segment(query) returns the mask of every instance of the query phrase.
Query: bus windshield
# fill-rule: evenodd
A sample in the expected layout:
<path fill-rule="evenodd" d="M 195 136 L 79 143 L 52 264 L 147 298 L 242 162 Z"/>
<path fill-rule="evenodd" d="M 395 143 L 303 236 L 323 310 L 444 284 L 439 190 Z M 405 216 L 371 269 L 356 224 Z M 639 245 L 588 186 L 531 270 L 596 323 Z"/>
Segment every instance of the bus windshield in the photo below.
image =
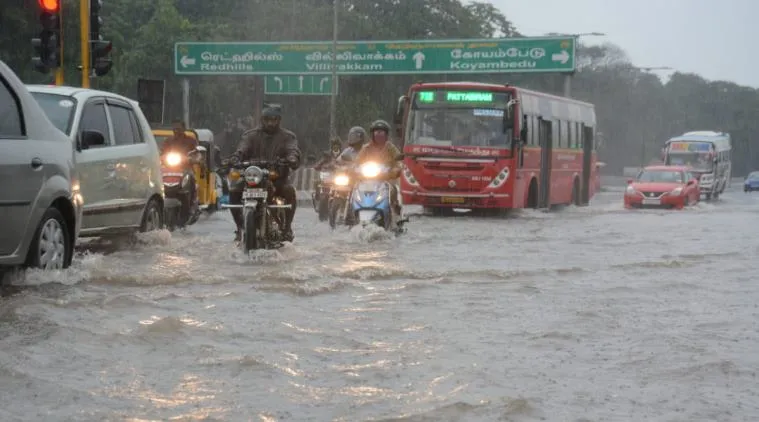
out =
<path fill-rule="evenodd" d="M 511 141 L 511 131 L 504 133 L 503 119 L 510 95 L 506 93 L 479 91 L 468 91 L 431 90 L 417 92 L 413 98 L 407 121 L 406 143 L 414 145 L 451 146 L 465 146 L 509 148 Z"/>
<path fill-rule="evenodd" d="M 670 165 L 689 166 L 695 171 L 706 172 L 712 171 L 712 148 L 711 144 L 702 142 L 672 142 L 669 146 L 665 164 Z"/>

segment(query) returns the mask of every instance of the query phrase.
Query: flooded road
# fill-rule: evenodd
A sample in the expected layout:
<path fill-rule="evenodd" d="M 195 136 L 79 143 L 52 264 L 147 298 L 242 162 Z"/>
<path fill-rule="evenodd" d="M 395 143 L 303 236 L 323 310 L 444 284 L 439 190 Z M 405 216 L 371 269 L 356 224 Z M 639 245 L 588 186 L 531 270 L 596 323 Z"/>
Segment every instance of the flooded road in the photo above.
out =
<path fill-rule="evenodd" d="M 687 211 L 626 211 L 621 207 L 621 190 L 599 194 L 591 206 L 554 212 L 526 211 L 506 219 L 414 217 L 406 235 L 395 239 L 365 229 L 330 231 L 307 206 L 298 209 L 295 243 L 279 251 L 244 257 L 232 246 L 233 226 L 227 213 L 210 217 L 183 233 L 150 235 L 135 247 L 104 255 L 95 247 L 71 269 L 54 277 L 30 272 L 20 292 L 0 300 L 0 421 L 62 420 L 389 421 L 759 421 L 759 336 L 757 324 L 759 293 L 757 222 L 759 196 L 734 191 L 715 204 L 701 204 Z"/>

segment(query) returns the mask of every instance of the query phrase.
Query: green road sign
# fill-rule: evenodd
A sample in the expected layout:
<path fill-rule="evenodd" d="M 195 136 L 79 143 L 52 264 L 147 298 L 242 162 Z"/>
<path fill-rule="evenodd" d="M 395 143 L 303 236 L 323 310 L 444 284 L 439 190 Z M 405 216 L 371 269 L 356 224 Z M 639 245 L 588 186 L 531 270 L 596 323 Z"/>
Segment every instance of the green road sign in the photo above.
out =
<path fill-rule="evenodd" d="M 332 77 L 329 75 L 316 75 L 311 74 L 307 75 L 267 75 L 265 78 L 265 93 L 269 95 L 331 95 L 332 87 Z"/>
<path fill-rule="evenodd" d="M 575 72 L 575 37 L 537 37 L 525 38 L 443 40 L 420 40 L 339 42 L 336 59 L 337 73 L 341 75 L 417 74 L 514 73 L 533 72 Z M 271 43 L 235 42 L 225 43 L 181 42 L 175 44 L 175 74 L 180 75 L 271 75 L 330 74 L 332 69 L 332 42 L 304 42 L 300 43 L 284 42 Z"/>

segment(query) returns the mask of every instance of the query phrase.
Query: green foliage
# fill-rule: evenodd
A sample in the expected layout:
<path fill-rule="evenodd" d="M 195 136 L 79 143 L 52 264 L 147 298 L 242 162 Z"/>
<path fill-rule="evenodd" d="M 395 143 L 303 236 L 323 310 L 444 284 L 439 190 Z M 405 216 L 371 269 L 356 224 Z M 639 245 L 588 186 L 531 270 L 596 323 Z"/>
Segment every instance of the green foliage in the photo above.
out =
<path fill-rule="evenodd" d="M 657 156 L 665 139 L 689 130 L 722 130 L 732 133 L 736 151 L 736 172 L 750 171 L 759 158 L 752 136 L 759 131 L 759 96 L 757 90 L 725 82 L 708 82 L 696 75 L 676 73 L 667 83 L 632 66 L 623 50 L 613 44 L 580 48 L 579 70 L 572 79 L 572 96 L 596 104 L 604 144 L 601 155 L 613 168 L 644 163 Z M 105 77 L 94 80 L 93 87 L 114 91 L 135 98 L 138 78 L 165 79 L 167 84 L 166 120 L 181 115 L 181 81 L 173 73 L 173 46 L 176 41 L 257 41 L 330 40 L 332 35 L 332 0 L 107 0 L 104 5 L 104 37 L 114 42 L 114 69 Z M 494 37 L 519 35 L 513 24 L 489 2 L 450 0 L 342 0 L 339 13 L 339 38 L 345 40 Z M 389 76 L 341 77 L 337 119 L 341 135 L 355 124 L 365 124 L 378 117 L 390 120 L 398 99 L 414 81 L 463 80 L 509 83 L 560 95 L 563 83 L 561 75 L 491 75 Z M 254 112 L 257 77 L 191 77 L 191 119 L 194 125 L 223 131 L 227 116 L 248 117 Z M 9 0 L 0 2 L 0 57 L 30 83 L 52 83 L 52 75 L 42 75 L 32 71 L 30 40 L 38 30 L 35 0 Z M 295 131 L 309 154 L 326 147 L 329 133 L 329 99 L 322 97 L 266 97 L 285 106 L 285 125 Z M 79 0 L 64 0 L 66 83 L 79 86 Z"/>

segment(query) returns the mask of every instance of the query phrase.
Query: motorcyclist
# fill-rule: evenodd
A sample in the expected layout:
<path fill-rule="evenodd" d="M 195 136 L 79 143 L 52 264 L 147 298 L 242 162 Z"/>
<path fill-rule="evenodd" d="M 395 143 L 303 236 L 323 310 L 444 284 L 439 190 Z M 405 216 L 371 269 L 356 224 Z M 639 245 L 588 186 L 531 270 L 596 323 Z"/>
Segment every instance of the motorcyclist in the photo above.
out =
<path fill-rule="evenodd" d="M 342 143 L 339 137 L 336 137 L 331 140 L 330 145 L 330 151 L 324 151 L 322 159 L 318 163 L 314 165 L 314 169 L 318 171 L 325 171 L 331 169 L 334 165 L 336 160 L 342 152 Z"/>
<path fill-rule="evenodd" d="M 401 153 L 399 149 L 389 140 L 390 126 L 385 120 L 376 120 L 370 125 L 369 132 L 371 141 L 362 147 L 354 161 L 359 165 L 371 161 L 386 165 L 390 168 L 388 175 L 388 181 L 391 187 L 392 192 L 390 198 L 395 210 L 397 216 L 400 218 L 401 214 L 401 209 L 399 197 L 399 190 L 396 182 L 401 173 L 401 165 L 398 159 Z"/>
<path fill-rule="evenodd" d="M 172 123 L 173 132 L 173 136 L 164 141 L 161 149 L 163 153 L 168 152 L 170 149 L 184 155 L 197 148 L 198 144 L 197 139 L 191 137 L 186 134 L 186 127 L 183 121 L 179 119 L 175 119 Z"/>
<path fill-rule="evenodd" d="M 274 187 L 276 194 L 292 207 L 285 210 L 285 220 L 283 230 L 283 236 L 286 241 L 292 241 L 294 237 L 292 225 L 297 205 L 296 190 L 290 182 L 290 173 L 298 168 L 301 162 L 301 154 L 296 136 L 293 132 L 281 127 L 281 111 L 278 106 L 270 105 L 263 110 L 260 125 L 242 134 L 242 138 L 237 150 L 227 161 L 232 162 L 246 161 L 259 159 L 278 163 L 279 178 L 274 181 Z M 242 232 L 243 224 L 242 210 L 238 208 L 231 208 L 230 210 L 237 227 L 235 240 L 240 241 Z M 230 204 L 240 204 L 242 200 L 242 191 L 230 191 L 229 198 Z"/>
<path fill-rule="evenodd" d="M 355 126 L 349 130 L 348 137 L 348 147 L 345 148 L 338 157 L 336 161 L 340 164 L 354 161 L 358 155 L 368 137 L 366 132 L 363 127 Z"/>
<path fill-rule="evenodd" d="M 186 127 L 184 123 L 181 119 L 176 119 L 172 122 L 173 136 L 165 140 L 161 147 L 161 155 L 171 152 L 175 152 L 186 158 L 188 153 L 196 149 L 199 145 L 198 140 L 186 134 Z M 195 176 L 191 171 L 190 180 L 190 196 L 192 200 L 190 212 L 194 213 L 198 206 L 198 201 Z"/>

